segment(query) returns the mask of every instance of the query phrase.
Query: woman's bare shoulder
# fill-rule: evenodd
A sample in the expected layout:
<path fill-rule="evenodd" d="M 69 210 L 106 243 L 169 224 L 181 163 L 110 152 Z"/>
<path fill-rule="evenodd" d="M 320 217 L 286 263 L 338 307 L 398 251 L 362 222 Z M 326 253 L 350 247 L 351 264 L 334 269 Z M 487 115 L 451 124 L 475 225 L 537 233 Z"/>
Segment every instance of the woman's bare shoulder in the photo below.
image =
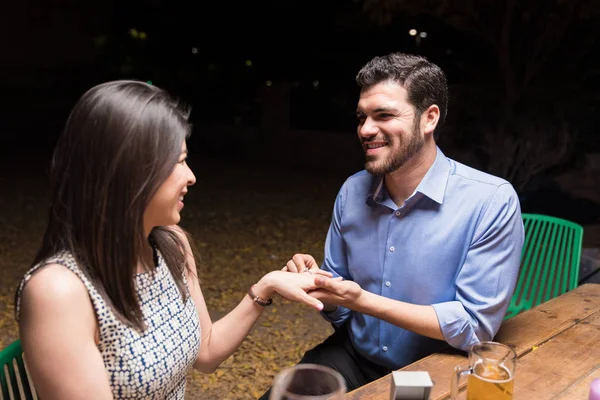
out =
<path fill-rule="evenodd" d="M 84 284 L 79 277 L 65 266 L 58 264 L 48 264 L 31 275 L 26 284 L 21 295 L 21 314 L 33 311 L 37 313 L 55 309 L 59 309 L 72 308 L 78 304 L 85 303 L 90 303 L 88 292 Z"/>

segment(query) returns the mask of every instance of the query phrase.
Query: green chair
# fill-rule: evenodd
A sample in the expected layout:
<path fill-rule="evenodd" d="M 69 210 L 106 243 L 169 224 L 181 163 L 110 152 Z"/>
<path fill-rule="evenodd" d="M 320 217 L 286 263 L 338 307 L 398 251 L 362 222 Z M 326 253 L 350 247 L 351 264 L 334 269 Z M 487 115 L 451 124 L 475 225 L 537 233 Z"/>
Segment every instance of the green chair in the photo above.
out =
<path fill-rule="evenodd" d="M 505 319 L 511 318 L 521 312 L 527 310 L 562 294 L 577 287 L 578 283 L 582 246 L 583 227 L 568 220 L 545 215 L 522 213 L 525 233 L 525 238 L 522 253 L 520 271 L 515 290 L 506 314 Z"/>
<path fill-rule="evenodd" d="M 23 400 L 38 399 L 37 394 L 34 388 L 28 372 L 26 366 L 23 356 L 23 352 L 20 341 L 16 340 L 0 352 L 0 399 L 5 400 L 19 399 Z"/>

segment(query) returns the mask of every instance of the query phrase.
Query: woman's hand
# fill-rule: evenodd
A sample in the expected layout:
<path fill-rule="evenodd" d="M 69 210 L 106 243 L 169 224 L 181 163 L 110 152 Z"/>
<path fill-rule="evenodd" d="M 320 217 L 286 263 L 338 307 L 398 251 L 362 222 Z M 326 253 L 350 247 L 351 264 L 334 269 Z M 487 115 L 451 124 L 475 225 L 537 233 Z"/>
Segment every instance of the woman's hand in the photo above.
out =
<path fill-rule="evenodd" d="M 303 303 L 320 311 L 324 308 L 321 301 L 307 294 L 307 292 L 318 288 L 314 277 L 318 276 L 324 279 L 330 279 L 339 280 L 342 278 L 332 278 L 330 273 L 318 270 L 313 274 L 312 272 L 293 274 L 282 271 L 273 271 L 264 276 L 255 286 L 255 293 L 260 297 L 265 299 L 271 297 L 274 292 L 289 300 Z"/>

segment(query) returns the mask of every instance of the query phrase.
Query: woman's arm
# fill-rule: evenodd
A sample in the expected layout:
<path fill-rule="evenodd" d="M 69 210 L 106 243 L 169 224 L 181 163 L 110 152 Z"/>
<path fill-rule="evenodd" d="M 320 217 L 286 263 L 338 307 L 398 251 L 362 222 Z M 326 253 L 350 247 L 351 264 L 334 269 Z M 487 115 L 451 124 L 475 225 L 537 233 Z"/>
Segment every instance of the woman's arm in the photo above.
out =
<path fill-rule="evenodd" d="M 50 264 L 33 275 L 26 285 L 22 294 L 19 325 L 20 337 L 30 372 L 39 397 L 45 400 L 96 399 L 113 399 L 106 370 L 100 353 L 95 342 L 97 323 L 93 307 L 87 290 L 81 280 L 64 266 L 54 264 Z"/>
<path fill-rule="evenodd" d="M 200 351 L 194 366 L 197 370 L 207 373 L 211 373 L 240 346 L 265 308 L 257 304 L 248 295 L 244 295 L 242 300 L 234 309 L 221 319 L 213 323 L 208 312 L 198 280 L 196 266 L 187 238 L 180 229 L 175 228 L 186 247 L 186 254 L 188 265 L 188 280 L 191 296 L 195 303 L 202 331 L 202 339 Z M 264 299 L 270 298 L 276 293 L 291 300 L 302 302 L 318 310 L 323 309 L 320 301 L 308 295 L 306 291 L 316 288 L 314 280 L 314 275 L 310 273 L 296 274 L 280 271 L 273 271 L 262 277 L 253 288 L 254 294 Z"/>

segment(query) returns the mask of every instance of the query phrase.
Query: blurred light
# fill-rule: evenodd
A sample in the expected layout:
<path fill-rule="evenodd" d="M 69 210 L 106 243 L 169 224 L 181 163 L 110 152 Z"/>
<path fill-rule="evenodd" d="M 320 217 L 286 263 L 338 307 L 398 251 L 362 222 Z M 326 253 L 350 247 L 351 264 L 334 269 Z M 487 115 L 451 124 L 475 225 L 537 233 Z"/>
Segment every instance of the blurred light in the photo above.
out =
<path fill-rule="evenodd" d="M 144 31 L 140 32 L 139 33 L 139 39 L 143 40 L 147 39 L 147 35 L 146 32 L 142 32 Z"/>
<path fill-rule="evenodd" d="M 150 80 L 146 81 L 147 84 L 151 85 L 154 83 Z"/>
<path fill-rule="evenodd" d="M 417 35 L 417 31 L 416 29 L 413 29 L 409 30 L 409 35 L 411 36 L 415 36 Z"/>
<path fill-rule="evenodd" d="M 197 53 L 198 55 L 198 49 L 195 47 L 194 46 L 191 50 L 192 54 L 196 55 Z"/>
<path fill-rule="evenodd" d="M 421 38 L 426 38 L 427 36 L 427 32 L 420 32 L 419 35 Z"/>
<path fill-rule="evenodd" d="M 267 87 L 268 85 L 268 87 L 272 86 L 272 82 L 271 80 L 267 80 L 265 83 Z"/>
<path fill-rule="evenodd" d="M 314 80 L 312 84 L 314 88 L 318 88 L 319 86 L 319 82 L 318 80 Z"/>
<path fill-rule="evenodd" d="M 133 28 L 129 30 L 129 32 L 130 36 L 134 38 L 138 38 L 139 36 L 139 32 L 135 29 Z"/>
<path fill-rule="evenodd" d="M 245 64 L 247 67 L 252 67 L 252 65 L 253 65 L 251 60 L 247 60 L 246 59 Z"/>

